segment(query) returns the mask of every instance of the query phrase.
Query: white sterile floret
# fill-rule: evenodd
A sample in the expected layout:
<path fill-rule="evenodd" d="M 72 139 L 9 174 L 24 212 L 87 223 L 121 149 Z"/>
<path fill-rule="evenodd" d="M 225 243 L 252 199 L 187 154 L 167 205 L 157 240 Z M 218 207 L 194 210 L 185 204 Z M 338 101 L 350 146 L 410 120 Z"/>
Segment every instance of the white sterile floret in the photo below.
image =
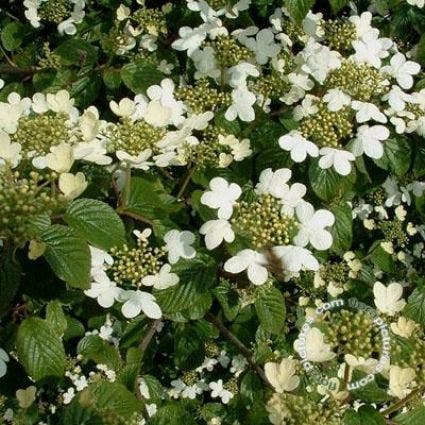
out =
<path fill-rule="evenodd" d="M 210 220 L 203 224 L 199 230 L 200 234 L 205 235 L 205 243 L 208 250 L 214 249 L 220 245 L 223 241 L 230 243 L 234 241 L 235 235 L 230 223 L 224 219 L 219 219 L 215 220 Z"/>
<path fill-rule="evenodd" d="M 13 169 L 18 165 L 21 159 L 21 155 L 20 153 L 22 148 L 20 144 L 16 142 L 11 142 L 9 135 L 5 132 L 0 130 L 0 167 L 4 165 L 8 165 Z"/>
<path fill-rule="evenodd" d="M 224 270 L 230 273 L 240 273 L 245 270 L 247 270 L 248 279 L 255 285 L 263 285 L 267 280 L 268 276 L 268 272 L 265 266 L 267 262 L 265 256 L 262 254 L 250 249 L 244 249 L 237 254 L 226 261 L 224 265 Z"/>
<path fill-rule="evenodd" d="M 190 259 L 196 256 L 196 250 L 191 246 L 195 240 L 195 236 L 192 232 L 188 231 L 180 231 L 175 229 L 169 231 L 165 234 L 164 239 L 168 253 L 168 260 L 170 264 L 174 264 L 181 258 Z"/>
<path fill-rule="evenodd" d="M 302 270 L 306 270 L 317 271 L 319 268 L 319 262 L 312 254 L 308 249 L 302 247 L 289 245 L 284 245 L 280 246 L 273 247 L 273 251 L 282 263 L 283 268 L 289 272 L 293 273 L 297 273 Z"/>
<path fill-rule="evenodd" d="M 357 134 L 352 147 L 352 151 L 355 156 L 360 156 L 364 153 L 369 157 L 374 159 L 378 159 L 382 157 L 384 150 L 382 141 L 387 140 L 390 134 L 389 129 L 381 125 L 367 126 L 369 125 L 363 125 L 358 128 Z"/>
<path fill-rule="evenodd" d="M 124 164 L 129 167 L 139 169 L 146 171 L 153 165 L 153 162 L 149 161 L 150 157 L 151 157 L 152 153 L 151 149 L 147 149 L 136 155 L 132 155 L 122 150 L 117 150 L 116 153 L 117 158 Z"/>
<path fill-rule="evenodd" d="M 295 244 L 298 246 L 304 247 L 309 243 L 315 248 L 319 250 L 325 250 L 331 247 L 333 240 L 331 233 L 324 228 L 334 225 L 335 217 L 330 211 L 322 209 L 320 210 L 314 211 L 314 207 L 308 202 L 303 202 L 296 207 L 296 214 L 299 221 L 299 230 L 294 239 Z"/>
<path fill-rule="evenodd" d="M 351 152 L 343 150 L 328 147 L 320 148 L 319 154 L 322 155 L 319 161 L 319 167 L 323 169 L 327 169 L 333 167 L 337 173 L 344 176 L 348 175 L 351 171 L 351 161 L 355 161 L 355 156 Z"/>
<path fill-rule="evenodd" d="M 234 121 L 238 117 L 243 121 L 248 122 L 252 122 L 255 118 L 255 112 L 252 106 L 256 102 L 256 98 L 255 94 L 251 92 L 246 88 L 242 87 L 233 90 L 231 95 L 232 99 L 232 104 L 228 108 L 225 113 L 225 118 L 229 121 Z"/>
<path fill-rule="evenodd" d="M 295 130 L 290 132 L 290 133 L 280 137 L 278 141 L 279 145 L 282 149 L 290 152 L 291 159 L 295 162 L 302 162 L 306 159 L 308 155 L 312 157 L 317 157 L 319 153 L 319 149 L 314 143 L 304 138 L 300 132 Z"/>
<path fill-rule="evenodd" d="M 383 74 L 388 74 L 395 78 L 400 87 L 404 89 L 410 89 L 413 85 L 414 80 L 412 76 L 418 74 L 420 71 L 420 65 L 415 62 L 406 60 L 406 57 L 401 53 L 397 53 L 390 59 L 390 65 L 385 66 L 380 69 Z"/>
<path fill-rule="evenodd" d="M 233 393 L 232 393 L 224 388 L 222 379 L 220 379 L 216 382 L 211 382 L 209 383 L 209 387 L 211 390 L 211 397 L 213 398 L 217 398 L 217 397 L 221 398 L 222 403 L 226 404 L 234 397 Z"/>
<path fill-rule="evenodd" d="M 407 93 L 403 92 L 399 86 L 394 85 L 390 88 L 392 89 L 382 97 L 382 100 L 386 100 L 390 106 L 395 112 L 399 112 L 404 111 L 406 107 L 406 103 L 411 103 L 414 99 L 412 95 Z"/>
<path fill-rule="evenodd" d="M 111 307 L 118 298 L 122 292 L 121 288 L 117 287 L 116 283 L 110 280 L 106 275 L 97 275 L 96 281 L 92 282 L 90 289 L 84 291 L 85 295 L 91 298 L 96 298 L 99 305 L 105 308 Z"/>
<path fill-rule="evenodd" d="M 299 183 L 295 183 L 288 187 L 287 191 L 280 196 L 279 201 L 282 206 L 281 209 L 281 213 L 291 217 L 294 215 L 295 209 L 298 205 L 304 202 L 303 199 L 307 191 L 306 185 Z"/>
<path fill-rule="evenodd" d="M 4 349 L 0 348 L 0 378 L 1 378 L 5 375 L 7 370 L 7 366 L 6 364 L 9 360 L 9 356 Z"/>
<path fill-rule="evenodd" d="M 387 123 L 387 118 L 379 109 L 376 105 L 371 103 L 354 100 L 351 104 L 351 108 L 356 111 L 356 121 L 359 123 L 363 123 L 372 120 L 382 123 Z"/>
<path fill-rule="evenodd" d="M 286 183 L 290 180 L 292 173 L 290 169 L 285 168 L 274 171 L 269 167 L 261 172 L 258 182 L 255 188 L 255 192 L 258 194 L 270 194 L 275 197 L 280 198 L 290 189 Z"/>
<path fill-rule="evenodd" d="M 141 283 L 146 286 L 151 286 L 157 289 L 166 289 L 170 287 L 174 286 L 179 282 L 179 278 L 177 274 L 171 272 L 171 264 L 164 264 L 158 273 L 154 275 L 149 275 L 142 278 Z"/>
<path fill-rule="evenodd" d="M 301 105 L 298 105 L 294 108 L 293 113 L 293 117 L 296 121 L 300 121 L 301 120 L 317 113 L 319 109 L 317 105 L 316 104 L 317 98 L 314 96 L 310 95 L 306 95 L 304 99 L 302 100 Z"/>
<path fill-rule="evenodd" d="M 337 112 L 345 106 L 350 105 L 351 101 L 351 97 L 343 92 L 341 89 L 335 88 L 336 89 L 331 89 L 327 91 L 327 92 L 323 97 L 323 101 L 328 104 L 326 105 L 330 111 Z"/>
<path fill-rule="evenodd" d="M 375 282 L 373 289 L 373 292 L 375 297 L 374 302 L 380 312 L 393 316 L 398 312 L 403 309 L 406 303 L 404 299 L 402 298 L 403 294 L 403 287 L 398 283 L 394 282 L 386 286 L 380 282 Z"/>
<path fill-rule="evenodd" d="M 83 193 L 87 187 L 88 183 L 86 180 L 85 175 L 81 172 L 77 172 L 76 174 L 68 173 L 62 173 L 59 178 L 59 182 L 58 184 L 59 188 L 64 195 L 66 199 L 71 200 L 75 199 Z"/>
<path fill-rule="evenodd" d="M 267 64 L 268 59 L 277 56 L 280 51 L 281 47 L 279 44 L 275 43 L 275 37 L 273 32 L 270 28 L 266 28 L 261 30 L 256 34 L 255 38 L 251 37 L 243 39 L 242 42 L 246 47 L 254 52 L 256 56 L 256 62 L 261 65 Z"/>
<path fill-rule="evenodd" d="M 300 378 L 296 375 L 298 362 L 296 360 L 288 358 L 283 358 L 280 363 L 270 362 L 266 362 L 264 365 L 264 371 L 267 378 L 274 388 L 276 392 L 281 393 L 288 391 L 292 391 L 297 388 L 300 382 Z"/>
<path fill-rule="evenodd" d="M 250 77 L 259 77 L 260 73 L 257 67 L 253 64 L 246 62 L 241 62 L 236 65 L 231 67 L 227 70 L 226 75 L 228 80 L 228 84 L 233 88 L 240 88 L 247 87 L 247 79 Z"/>
<path fill-rule="evenodd" d="M 419 8 L 423 8 L 425 5 L 425 0 L 407 0 L 407 3 L 413 6 L 415 6 Z"/>
<path fill-rule="evenodd" d="M 233 215 L 233 206 L 242 193 L 240 186 L 235 183 L 228 183 L 224 178 L 218 177 L 214 177 L 210 182 L 209 186 L 211 190 L 204 192 L 201 198 L 201 203 L 213 209 L 218 209 L 217 214 L 218 218 L 228 220 Z"/>
<path fill-rule="evenodd" d="M 366 36 L 367 37 L 370 33 L 375 34 L 379 34 L 379 31 L 371 26 L 373 14 L 367 11 L 359 15 L 350 16 L 349 21 L 355 26 L 357 38 L 362 38 Z"/>
<path fill-rule="evenodd" d="M 315 362 L 325 362 L 333 359 L 336 355 L 332 350 L 330 345 L 325 342 L 325 335 L 317 328 L 314 327 L 307 330 L 304 341 L 297 339 L 294 343 L 294 348 L 300 355 L 301 353 L 304 359 Z"/>
<path fill-rule="evenodd" d="M 378 69 L 380 68 L 382 63 L 382 59 L 383 59 L 389 56 L 389 50 L 393 44 L 392 40 L 388 38 L 377 38 L 379 37 L 378 33 L 373 32 L 369 32 L 362 37 L 362 39 L 356 40 L 352 42 L 352 44 L 355 50 L 355 54 L 353 56 L 354 60 L 359 63 L 366 63 Z"/>
<path fill-rule="evenodd" d="M 121 311 L 124 317 L 131 319 L 137 316 L 142 312 L 148 317 L 152 319 L 157 319 L 161 318 L 162 314 L 161 310 L 156 301 L 155 297 L 150 293 L 138 290 L 123 290 L 119 296 L 117 301 L 124 302 L 122 306 Z"/>
<path fill-rule="evenodd" d="M 412 391 L 409 387 L 413 382 L 416 376 L 415 370 L 412 368 L 403 368 L 396 365 L 391 365 L 389 373 L 389 388 L 388 393 L 393 396 L 402 399 L 408 395 Z"/>
<path fill-rule="evenodd" d="M 199 49 L 195 51 L 192 55 L 192 59 L 194 64 L 196 68 L 196 71 L 194 75 L 196 79 L 208 77 L 215 79 L 220 76 L 221 72 L 217 64 L 214 48 L 208 46 L 203 49 Z"/>
<path fill-rule="evenodd" d="M 182 51 L 187 50 L 187 55 L 190 56 L 199 48 L 205 39 L 207 35 L 205 24 L 204 24 L 196 28 L 192 28 L 185 26 L 179 29 L 179 38 L 172 43 L 172 47 L 177 50 Z"/>

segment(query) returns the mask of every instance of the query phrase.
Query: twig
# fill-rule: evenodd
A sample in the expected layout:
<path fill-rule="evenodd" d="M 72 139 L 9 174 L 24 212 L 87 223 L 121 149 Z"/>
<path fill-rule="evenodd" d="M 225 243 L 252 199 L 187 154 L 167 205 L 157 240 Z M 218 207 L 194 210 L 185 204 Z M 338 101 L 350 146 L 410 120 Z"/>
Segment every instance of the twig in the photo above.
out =
<path fill-rule="evenodd" d="M 148 329 L 146 334 L 140 343 L 138 347 L 142 355 L 142 358 L 152 339 L 155 333 L 158 326 L 160 325 L 161 321 L 160 319 L 155 319 L 151 324 L 149 328 Z"/>
<path fill-rule="evenodd" d="M 226 339 L 233 343 L 238 350 L 247 360 L 250 365 L 256 372 L 266 385 L 273 388 L 266 376 L 262 368 L 253 360 L 253 356 L 250 350 L 229 330 L 225 326 L 218 318 L 211 314 L 212 313 L 207 312 L 205 316 L 206 319 L 217 327 Z"/>
<path fill-rule="evenodd" d="M 145 223 L 151 226 L 155 225 L 154 224 L 153 221 L 152 221 L 149 219 L 136 213 L 131 212 L 121 208 L 117 208 L 116 210 L 119 215 L 121 215 L 126 216 Z"/>
<path fill-rule="evenodd" d="M 190 169 L 189 169 L 186 175 L 178 193 L 176 197 L 177 197 L 177 199 L 181 198 L 181 196 L 182 196 L 194 173 L 196 169 L 196 165 L 195 165 Z"/>
<path fill-rule="evenodd" d="M 17 66 L 11 59 L 1 45 L 0 46 L 0 50 L 2 53 L 4 57 L 9 64 L 11 69 L 17 68 Z"/>
<path fill-rule="evenodd" d="M 405 397 L 387 408 L 381 412 L 384 416 L 386 416 L 398 410 L 402 407 L 415 396 L 416 396 L 416 394 L 425 389 L 422 387 L 418 387 L 412 391 Z"/>

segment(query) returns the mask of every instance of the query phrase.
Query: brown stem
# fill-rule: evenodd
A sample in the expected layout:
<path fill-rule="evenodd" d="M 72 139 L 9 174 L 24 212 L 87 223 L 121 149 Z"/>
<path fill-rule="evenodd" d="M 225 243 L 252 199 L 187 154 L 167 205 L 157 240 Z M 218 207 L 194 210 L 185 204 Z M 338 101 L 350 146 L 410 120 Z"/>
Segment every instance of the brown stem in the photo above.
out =
<path fill-rule="evenodd" d="M 388 415 L 398 410 L 402 407 L 415 396 L 416 396 L 416 394 L 425 389 L 422 387 L 418 387 L 412 391 L 405 397 L 392 405 L 388 407 L 388 408 L 381 412 L 384 416 Z"/>
<path fill-rule="evenodd" d="M 207 312 L 205 316 L 206 319 L 217 327 L 226 339 L 233 343 L 240 353 L 246 358 L 252 369 L 256 371 L 256 372 L 266 385 L 273 388 L 266 376 L 262 368 L 254 361 L 252 353 L 229 329 L 227 329 L 220 319 L 208 312 Z"/>
<path fill-rule="evenodd" d="M 153 221 L 143 216 L 133 212 L 125 210 L 121 208 L 117 208 L 117 210 L 116 210 L 119 215 L 126 216 L 134 219 L 138 221 L 140 221 L 149 225 L 152 226 L 154 225 Z"/>
<path fill-rule="evenodd" d="M 34 67 L 18 67 L 10 65 L 1 65 L 0 68 L 0 74 L 25 74 L 23 75 L 33 74 L 39 71 L 40 70 Z"/>
<path fill-rule="evenodd" d="M 177 197 L 177 199 L 181 198 L 194 173 L 196 169 L 196 165 L 193 166 L 193 167 L 189 169 L 186 175 L 178 193 L 176 197 Z"/>

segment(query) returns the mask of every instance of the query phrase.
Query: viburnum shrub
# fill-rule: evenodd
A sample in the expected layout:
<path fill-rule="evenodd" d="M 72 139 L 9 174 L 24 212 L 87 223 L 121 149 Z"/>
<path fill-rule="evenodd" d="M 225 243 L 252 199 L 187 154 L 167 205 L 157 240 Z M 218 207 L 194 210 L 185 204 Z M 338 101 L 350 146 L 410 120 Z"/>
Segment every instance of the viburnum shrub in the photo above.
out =
<path fill-rule="evenodd" d="M 0 423 L 8 425 L 252 425 L 425 425 L 425 73 L 425 0 L 174 0 L 2 0 L 0 18 Z"/>

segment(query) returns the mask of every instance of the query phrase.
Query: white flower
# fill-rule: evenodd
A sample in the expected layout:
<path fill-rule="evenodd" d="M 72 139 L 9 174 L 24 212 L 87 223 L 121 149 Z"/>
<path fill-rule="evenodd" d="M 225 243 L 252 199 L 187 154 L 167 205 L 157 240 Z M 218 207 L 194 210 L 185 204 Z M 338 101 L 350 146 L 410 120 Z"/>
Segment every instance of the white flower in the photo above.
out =
<path fill-rule="evenodd" d="M 119 297 L 118 301 L 124 302 L 121 311 L 124 317 L 129 318 L 133 318 L 137 316 L 142 312 L 148 317 L 152 319 L 158 319 L 162 317 L 162 313 L 160 308 L 156 302 L 155 297 L 150 293 L 138 290 L 128 290 L 122 292 Z"/>
<path fill-rule="evenodd" d="M 370 33 L 375 34 L 379 31 L 371 26 L 372 20 L 372 13 L 368 12 L 364 12 L 359 16 L 355 15 L 350 17 L 349 20 L 352 24 L 353 23 L 356 29 L 356 34 L 358 38 L 362 38 Z"/>
<path fill-rule="evenodd" d="M 186 26 L 179 28 L 179 36 L 180 38 L 173 42 L 172 45 L 173 48 L 180 51 L 187 51 L 188 56 L 191 56 L 201 45 L 205 39 L 207 35 L 205 24 L 195 28 L 191 28 Z"/>
<path fill-rule="evenodd" d="M 290 151 L 290 155 L 292 160 L 299 163 L 304 161 L 307 157 L 307 154 L 313 157 L 317 157 L 319 153 L 319 149 L 313 142 L 309 141 L 302 136 L 299 132 L 294 130 L 288 134 L 280 137 L 278 141 L 279 145 L 283 150 Z"/>
<path fill-rule="evenodd" d="M 283 269 L 289 272 L 293 273 L 297 273 L 302 270 L 306 270 L 317 271 L 319 268 L 319 262 L 312 254 L 308 249 L 296 246 L 288 245 L 283 245 L 281 246 L 277 246 L 273 248 L 275 255 L 279 258 L 282 263 Z"/>
<path fill-rule="evenodd" d="M 411 368 L 404 368 L 394 365 L 390 366 L 389 379 L 389 388 L 388 393 L 393 396 L 402 399 L 412 391 L 409 388 L 409 384 L 412 384 L 416 376 L 415 370 Z"/>
<path fill-rule="evenodd" d="M 123 98 L 117 103 L 114 101 L 110 101 L 109 105 L 112 112 L 116 115 L 120 117 L 130 117 L 135 113 L 136 109 L 136 105 L 134 101 L 128 98 Z"/>
<path fill-rule="evenodd" d="M 267 378 L 274 388 L 276 392 L 281 393 L 288 391 L 292 391 L 297 388 L 300 382 L 299 378 L 296 374 L 296 367 L 298 363 L 295 359 L 283 358 L 280 363 L 270 362 L 265 363 L 264 367 L 264 371 Z"/>
<path fill-rule="evenodd" d="M 1 378 L 5 375 L 7 370 L 7 366 L 6 364 L 9 360 L 9 356 L 4 349 L 0 348 L 0 378 Z"/>
<path fill-rule="evenodd" d="M 350 152 L 342 150 L 326 147 L 323 148 L 321 148 L 319 152 L 322 156 L 319 161 L 319 167 L 322 169 L 327 169 L 333 166 L 337 173 L 344 176 L 348 175 L 351 171 L 351 165 L 350 161 L 355 161 L 355 156 Z"/>
<path fill-rule="evenodd" d="M 256 34 L 255 39 L 251 37 L 243 39 L 242 43 L 256 54 L 256 62 L 261 65 L 266 64 L 269 58 L 273 58 L 279 54 L 281 48 L 279 44 L 275 43 L 274 38 L 274 34 L 272 30 L 267 28 L 261 30 Z"/>
<path fill-rule="evenodd" d="M 141 281 L 143 285 L 148 286 L 152 286 L 157 289 L 166 289 L 170 287 L 174 286 L 179 282 L 179 278 L 177 274 L 171 272 L 171 264 L 164 264 L 156 275 L 149 275 L 144 277 Z"/>
<path fill-rule="evenodd" d="M 191 245 L 195 242 L 195 237 L 193 233 L 189 231 L 170 230 L 165 234 L 164 239 L 168 253 L 168 260 L 171 264 L 175 264 L 180 258 L 190 259 L 196 256 L 196 251 Z"/>
<path fill-rule="evenodd" d="M 387 100 L 392 109 L 396 112 L 400 112 L 404 110 L 406 106 L 406 102 L 411 102 L 414 100 L 413 96 L 409 94 L 402 91 L 399 86 L 393 85 L 390 91 L 382 97 L 383 100 Z"/>
<path fill-rule="evenodd" d="M 239 273 L 247 269 L 247 274 L 250 281 L 255 285 L 261 285 L 265 283 L 268 277 L 268 273 L 265 264 L 267 263 L 264 255 L 253 250 L 249 249 L 244 249 L 237 254 L 226 261 L 224 265 L 224 270 L 231 273 Z"/>
<path fill-rule="evenodd" d="M 79 172 L 75 174 L 69 173 L 64 173 L 60 175 L 59 180 L 59 188 L 64 195 L 68 200 L 72 200 L 76 198 L 86 190 L 88 184 L 83 173 Z"/>
<path fill-rule="evenodd" d="M 220 134 L 218 137 L 219 143 L 230 147 L 232 156 L 235 161 L 241 161 L 251 155 L 252 151 L 250 147 L 250 139 L 244 139 L 240 141 L 233 135 L 224 136 Z"/>
<path fill-rule="evenodd" d="M 65 404 L 69 404 L 75 396 L 75 391 L 74 387 L 69 387 L 67 391 L 63 393 L 62 398 L 63 396 L 63 403 Z"/>
<path fill-rule="evenodd" d="M 412 320 L 408 319 L 401 315 L 396 323 L 392 322 L 390 326 L 393 333 L 400 336 L 405 338 L 409 338 L 417 327 L 417 323 Z"/>
<path fill-rule="evenodd" d="M 330 50 L 329 48 L 318 43 L 311 37 L 303 51 L 301 51 L 296 59 L 304 62 L 301 67 L 303 71 L 311 75 L 322 85 L 328 74 L 331 70 L 339 68 L 341 64 L 341 55 L 336 51 Z"/>
<path fill-rule="evenodd" d="M 384 152 L 382 141 L 388 139 L 390 134 L 389 130 L 385 127 L 381 125 L 367 126 L 369 125 L 363 125 L 358 128 L 358 131 L 352 147 L 352 151 L 355 156 L 360 156 L 364 153 L 369 157 L 375 159 L 381 158 Z"/>
<path fill-rule="evenodd" d="M 235 236 L 230 223 L 226 220 L 222 219 L 217 220 L 211 220 L 203 224 L 199 230 L 200 234 L 205 235 L 205 243 L 208 250 L 214 249 L 220 245 L 223 241 L 223 240 L 229 243 L 234 242 Z"/>
<path fill-rule="evenodd" d="M 26 409 L 30 407 L 33 403 L 35 401 L 37 388 L 35 386 L 31 385 L 25 389 L 20 389 L 16 391 L 16 397 L 18 401 L 19 405 L 22 409 Z"/>
<path fill-rule="evenodd" d="M 345 94 L 341 89 L 335 88 L 336 89 L 331 89 L 327 91 L 327 92 L 323 97 L 323 101 L 327 103 L 327 108 L 331 111 L 337 112 L 345 106 L 350 105 L 351 99 L 349 95 Z"/>
<path fill-rule="evenodd" d="M 123 290 L 118 287 L 115 282 L 109 280 L 106 274 L 102 276 L 97 276 L 97 281 L 92 282 L 90 289 L 84 291 L 85 295 L 91 298 L 96 298 L 99 305 L 105 308 L 110 308 L 118 298 Z"/>
<path fill-rule="evenodd" d="M 309 243 L 315 248 L 319 250 L 325 250 L 331 247 L 333 241 L 331 233 L 324 228 L 334 224 L 335 218 L 331 212 L 323 209 L 315 211 L 312 205 L 307 202 L 303 202 L 296 207 L 296 214 L 299 221 L 299 230 L 294 239 L 295 244 L 298 246 L 304 247 Z"/>
<path fill-rule="evenodd" d="M 294 342 L 294 349 L 302 356 L 303 360 L 305 359 L 309 361 L 318 362 L 325 362 L 333 359 L 336 355 L 331 349 L 330 345 L 325 343 L 324 339 L 324 335 L 319 329 L 314 327 L 307 330 L 304 336 L 305 337 L 305 341 L 298 339 Z"/>
<path fill-rule="evenodd" d="M 10 138 L 8 134 L 0 130 L 0 166 L 7 164 L 12 168 L 15 168 L 19 163 L 21 159 L 21 154 L 20 156 L 21 149 L 21 145 L 15 141 L 11 143 Z"/>
<path fill-rule="evenodd" d="M 378 38 L 379 35 L 375 32 L 369 32 L 363 36 L 362 39 L 353 41 L 352 44 L 355 50 L 355 54 L 353 56 L 355 61 L 361 63 L 366 63 L 378 69 L 381 67 L 381 59 L 388 57 L 389 53 L 388 51 L 393 43 L 390 38 Z"/>
<path fill-rule="evenodd" d="M 317 97 L 310 95 L 306 95 L 304 99 L 302 100 L 301 105 L 297 105 L 294 109 L 293 112 L 293 116 L 296 121 L 299 121 L 314 114 L 318 112 L 318 107 L 316 104 Z"/>
<path fill-rule="evenodd" d="M 380 312 L 393 316 L 398 312 L 403 309 L 406 303 L 402 297 L 403 293 L 403 287 L 398 283 L 393 282 L 386 286 L 380 282 L 375 282 L 373 289 L 374 297 L 375 297 L 374 301 L 376 306 Z"/>
<path fill-rule="evenodd" d="M 106 155 L 107 151 L 106 144 L 105 140 L 94 139 L 88 142 L 81 142 L 73 145 L 73 155 L 75 160 L 82 160 L 94 163 L 100 165 L 108 165 L 112 162 L 112 158 Z"/>
<path fill-rule="evenodd" d="M 303 198 L 307 191 L 306 186 L 300 183 L 295 183 L 289 187 L 287 191 L 280 196 L 280 204 L 282 205 L 281 209 L 281 213 L 291 217 L 294 215 L 295 209 L 298 205 L 305 201 L 301 198 Z"/>
<path fill-rule="evenodd" d="M 387 117 L 380 111 L 376 105 L 371 103 L 354 100 L 351 104 L 352 109 L 357 110 L 356 117 L 356 121 L 359 123 L 363 123 L 372 120 L 372 119 L 378 122 L 383 123 L 387 123 Z"/>
<path fill-rule="evenodd" d="M 419 8 L 423 8 L 425 4 L 425 0 L 407 0 L 407 3 L 413 6 L 417 6 Z"/>
<path fill-rule="evenodd" d="M 50 147 L 50 153 L 48 154 L 42 159 L 42 157 L 32 159 L 33 165 L 37 168 L 42 168 L 47 167 L 59 173 L 68 172 L 71 168 L 73 164 L 74 160 L 73 154 L 73 150 L 72 146 L 62 141 L 59 145 Z M 38 158 L 42 161 L 37 161 Z"/>
<path fill-rule="evenodd" d="M 233 211 L 233 207 L 242 192 L 240 186 L 235 183 L 228 183 L 224 178 L 216 177 L 210 181 L 209 186 L 211 190 L 204 192 L 201 198 L 201 203 L 213 209 L 218 209 L 217 214 L 219 219 L 229 219 L 232 215 Z"/>
<path fill-rule="evenodd" d="M 252 122 L 255 118 L 255 112 L 252 106 L 256 101 L 256 95 L 243 87 L 241 88 L 237 88 L 232 91 L 232 104 L 228 108 L 225 113 L 225 118 L 229 121 L 234 121 L 238 117 L 243 121 L 248 122 Z"/>
<path fill-rule="evenodd" d="M 222 379 L 220 379 L 216 382 L 211 382 L 209 383 L 209 387 L 212 391 L 211 392 L 211 397 L 214 398 L 220 397 L 222 402 L 222 403 L 227 404 L 234 396 L 231 392 L 227 390 L 223 387 L 223 383 Z"/>
<path fill-rule="evenodd" d="M 417 75 L 420 71 L 420 66 L 418 63 L 411 61 L 407 61 L 405 57 L 402 53 L 397 53 L 390 59 L 390 65 L 385 66 L 381 68 L 381 73 L 388 74 L 394 77 L 401 88 L 406 89 L 410 89 L 413 85 L 414 81 L 412 75 Z"/>
<path fill-rule="evenodd" d="M 288 168 L 279 169 L 274 172 L 271 168 L 267 168 L 261 172 L 258 183 L 255 188 L 255 192 L 258 194 L 270 194 L 275 197 L 279 198 L 283 196 L 290 189 L 286 183 L 290 180 L 292 173 Z"/>
<path fill-rule="evenodd" d="M 157 69 L 161 72 L 166 75 L 170 75 L 175 66 L 171 63 L 169 63 L 164 59 L 162 59 L 157 67 Z"/>
<path fill-rule="evenodd" d="M 250 63 L 246 62 L 241 62 L 236 65 L 228 69 L 226 73 L 228 80 L 229 85 L 233 88 L 247 88 L 247 81 L 248 77 L 257 77 L 260 75 L 259 71 L 256 66 Z"/>
<path fill-rule="evenodd" d="M 194 75 L 196 79 L 207 77 L 215 79 L 220 77 L 221 72 L 218 66 L 216 61 L 215 52 L 213 48 L 207 45 L 203 50 L 199 49 L 195 51 L 192 55 L 192 59 L 194 64 L 196 68 L 196 71 Z"/>
<path fill-rule="evenodd" d="M 141 169 L 145 171 L 149 169 L 149 167 L 154 164 L 148 159 L 151 157 L 152 153 L 151 149 L 146 149 L 137 155 L 131 155 L 126 152 L 122 150 L 116 151 L 116 157 L 126 165 L 137 169 Z"/>

